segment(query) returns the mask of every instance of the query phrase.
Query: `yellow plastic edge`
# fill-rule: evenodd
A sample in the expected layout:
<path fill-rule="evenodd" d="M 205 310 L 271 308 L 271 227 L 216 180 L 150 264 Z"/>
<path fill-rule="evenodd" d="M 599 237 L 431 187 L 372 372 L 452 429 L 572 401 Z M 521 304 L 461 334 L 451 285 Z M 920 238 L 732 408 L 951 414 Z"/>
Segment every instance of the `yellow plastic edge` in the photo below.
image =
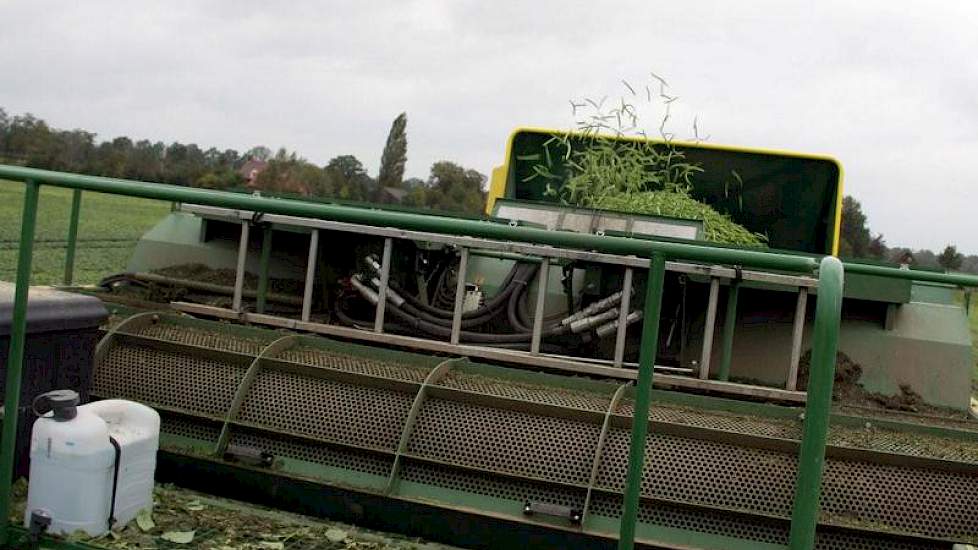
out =
<path fill-rule="evenodd" d="M 841 219 L 843 196 L 844 170 L 842 164 L 835 157 L 821 154 L 810 154 L 784 150 L 753 147 L 749 147 L 671 140 L 672 144 L 686 148 L 696 148 L 791 157 L 827 161 L 835 165 L 839 174 L 838 179 L 832 248 L 832 256 L 838 256 L 841 230 Z M 512 131 L 507 139 L 503 163 L 492 169 L 486 204 L 485 213 L 490 216 L 496 199 L 504 197 L 506 190 L 506 177 L 508 173 L 513 143 L 517 134 L 524 132 L 553 134 L 571 136 L 581 136 L 586 134 L 579 132 L 533 127 L 517 127 Z M 602 135 L 606 137 L 629 141 L 649 141 L 663 144 L 665 140 L 627 136 Z"/>

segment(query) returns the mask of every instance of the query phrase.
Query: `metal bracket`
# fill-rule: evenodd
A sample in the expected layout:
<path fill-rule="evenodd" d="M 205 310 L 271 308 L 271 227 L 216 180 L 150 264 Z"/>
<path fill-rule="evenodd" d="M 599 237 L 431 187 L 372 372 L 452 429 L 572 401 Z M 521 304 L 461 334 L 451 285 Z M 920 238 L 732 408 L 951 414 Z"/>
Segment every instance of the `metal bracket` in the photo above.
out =
<path fill-rule="evenodd" d="M 578 525 L 582 524 L 582 511 L 568 506 L 549 503 L 527 501 L 524 505 L 523 510 L 523 514 L 527 516 L 539 515 L 543 515 L 562 518 L 566 518 L 571 524 Z"/>

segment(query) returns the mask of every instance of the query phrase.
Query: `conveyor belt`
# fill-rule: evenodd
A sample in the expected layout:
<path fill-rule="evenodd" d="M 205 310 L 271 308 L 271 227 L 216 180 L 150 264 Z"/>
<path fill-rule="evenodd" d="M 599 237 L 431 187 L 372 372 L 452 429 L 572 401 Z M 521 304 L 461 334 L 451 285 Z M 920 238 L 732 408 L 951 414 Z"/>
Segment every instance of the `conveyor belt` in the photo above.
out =
<path fill-rule="evenodd" d="M 437 357 L 384 350 L 307 336 L 143 313 L 115 324 L 98 349 L 92 394 L 141 401 L 159 409 L 163 417 L 164 447 L 192 454 L 220 455 L 224 444 L 261 449 L 277 457 L 269 475 L 297 475 L 403 498 L 433 501 L 445 507 L 474 507 L 518 521 L 551 522 L 555 527 L 605 535 L 616 533 L 627 462 L 631 410 L 630 391 L 619 384 L 533 373 Z M 641 540 L 668 546 L 727 548 L 785 544 L 793 496 L 800 421 L 653 404 L 638 533 Z M 833 426 L 825 471 L 818 548 L 949 548 L 951 542 L 978 541 L 978 441 L 870 428 Z M 525 502 L 556 505 L 583 512 L 583 524 L 577 527 L 565 519 L 522 515 Z"/>

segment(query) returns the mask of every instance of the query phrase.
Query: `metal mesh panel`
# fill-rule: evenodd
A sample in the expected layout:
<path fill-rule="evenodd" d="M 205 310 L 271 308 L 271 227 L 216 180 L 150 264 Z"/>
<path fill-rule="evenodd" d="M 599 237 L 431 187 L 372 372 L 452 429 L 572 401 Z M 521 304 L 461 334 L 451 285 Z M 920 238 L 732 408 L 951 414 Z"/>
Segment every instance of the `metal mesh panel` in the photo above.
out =
<path fill-rule="evenodd" d="M 406 457 L 402 479 L 519 502 L 530 500 L 581 507 L 601 424 L 542 414 L 510 402 L 477 405 L 428 396 L 420 412 L 406 452 L 447 464 L 440 467 Z M 368 449 L 395 450 L 415 395 L 274 369 L 260 370 L 237 418 L 262 429 L 234 428 L 231 441 L 266 450 L 280 456 L 384 477 L 390 472 L 393 456 Z M 655 432 L 647 439 L 642 494 L 675 504 L 642 504 L 640 520 L 652 524 L 768 542 L 784 542 L 784 522 L 721 509 L 789 518 L 797 463 L 795 455 Z M 904 530 L 926 536 L 965 540 L 978 532 L 978 476 L 832 459 L 826 462 L 822 499 L 824 520 L 879 530 Z M 100 397 L 123 397 L 210 417 L 223 418 L 246 369 L 238 357 L 224 359 L 155 349 L 121 338 L 95 370 L 92 392 Z M 449 373 L 438 385 L 521 401 L 604 412 L 611 396 L 460 371 Z M 653 420 L 770 437 L 797 438 L 800 424 L 789 419 L 766 419 L 661 405 L 651 410 Z M 284 351 L 282 359 L 334 370 L 420 382 L 431 367 L 313 348 Z M 971 457 L 972 446 L 949 447 L 945 440 L 871 429 L 833 427 L 834 439 L 850 433 L 849 445 L 927 456 L 942 451 L 952 457 Z M 623 491 L 630 436 L 628 429 L 612 428 L 604 448 L 596 486 L 607 491 Z M 187 338 L 188 328 L 175 325 L 159 328 L 152 336 L 257 354 L 261 338 L 241 342 L 217 329 Z M 905 541 L 876 544 L 870 537 L 830 529 L 819 534 L 819 548 L 917 548 Z M 217 440 L 217 423 L 164 414 L 163 432 L 209 442 Z M 614 517 L 620 514 L 620 498 L 599 493 L 593 501 L 592 513 Z M 360 450 L 287 436 L 288 432 L 366 449 Z M 209 344 L 218 337 L 238 343 Z M 618 412 L 631 412 L 628 402 Z"/>
<path fill-rule="evenodd" d="M 535 415 L 430 398 L 424 405 L 409 443 L 408 452 L 422 456 L 488 470 L 568 483 L 586 485 L 588 481 L 600 426 L 582 422 Z"/>
<path fill-rule="evenodd" d="M 975 443 L 917 433 L 906 433 L 877 429 L 871 426 L 870 428 L 844 428 L 836 425 L 830 429 L 828 444 L 847 447 L 860 448 L 905 455 L 928 457 L 961 462 L 978 463 L 978 447 Z"/>
<path fill-rule="evenodd" d="M 884 524 L 906 532 L 914 532 L 929 536 L 961 540 L 973 538 L 978 531 L 978 476 L 875 464 L 864 462 L 829 460 L 826 464 L 823 483 L 822 500 L 823 513 L 836 519 L 863 525 Z"/>
<path fill-rule="evenodd" d="M 612 394 L 606 394 L 548 386 L 457 371 L 451 371 L 436 385 L 477 393 L 573 408 L 603 412 L 607 410 Z"/>
<path fill-rule="evenodd" d="M 780 453 L 739 447 L 727 444 L 658 434 L 651 434 L 645 450 L 647 468 L 642 482 L 642 494 L 647 496 L 742 510 L 749 510 L 785 517 L 790 515 L 796 466 L 794 458 Z M 615 429 L 609 432 L 597 481 L 597 486 L 619 492 L 623 491 L 627 468 L 630 431 L 622 429 Z"/>
<path fill-rule="evenodd" d="M 265 370 L 260 372 L 238 415 L 238 420 L 271 428 L 301 433 L 314 437 L 354 445 L 395 450 L 414 396 L 394 391 L 358 386 L 289 373 Z"/>
<path fill-rule="evenodd" d="M 324 368 L 414 382 L 422 382 L 431 369 L 404 363 L 376 360 L 305 346 L 284 351 L 276 356 L 277 359 Z"/>
<path fill-rule="evenodd" d="M 98 365 L 93 376 L 92 393 L 102 398 L 124 398 L 156 405 L 201 413 L 213 417 L 224 416 L 246 369 L 235 363 L 158 350 L 133 344 L 112 346 L 102 364 Z"/>
<path fill-rule="evenodd" d="M 227 324 L 223 325 L 217 324 L 207 325 L 215 328 L 209 329 L 202 327 L 190 327 L 168 323 L 164 321 L 147 325 L 135 333 L 139 335 L 188 344 L 201 347 L 254 355 L 258 354 L 262 348 L 279 336 L 271 334 L 267 337 L 246 336 L 235 333 L 233 325 Z"/>
<path fill-rule="evenodd" d="M 760 436 L 780 438 L 798 439 L 801 435 L 800 423 L 787 419 L 751 417 L 718 411 L 714 411 L 654 403 L 650 410 L 650 420 L 657 421 Z M 619 405 L 618 414 L 633 416 L 633 404 L 629 402 L 624 402 Z"/>

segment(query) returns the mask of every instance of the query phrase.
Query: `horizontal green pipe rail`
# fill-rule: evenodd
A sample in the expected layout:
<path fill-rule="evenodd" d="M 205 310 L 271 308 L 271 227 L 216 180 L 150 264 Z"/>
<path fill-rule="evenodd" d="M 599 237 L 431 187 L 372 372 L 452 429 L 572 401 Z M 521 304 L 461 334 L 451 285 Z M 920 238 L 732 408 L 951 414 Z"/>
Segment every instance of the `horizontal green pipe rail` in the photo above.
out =
<path fill-rule="evenodd" d="M 818 265 L 814 258 L 738 249 L 718 248 L 693 244 L 646 241 L 622 237 L 605 236 L 522 227 L 485 221 L 342 205 L 265 197 L 178 186 L 58 172 L 14 166 L 0 165 L 0 179 L 27 181 L 61 187 L 159 200 L 196 204 L 375 226 L 550 245 L 558 247 L 600 251 L 607 253 L 648 257 L 657 252 L 669 257 L 711 263 L 807 273 L 813 272 Z"/>
<path fill-rule="evenodd" d="M 954 273 L 942 273 L 918 270 L 897 268 L 848 262 L 844 264 L 846 274 L 852 274 L 871 275 L 913 281 L 938 283 L 964 287 L 978 287 L 978 276 Z"/>

